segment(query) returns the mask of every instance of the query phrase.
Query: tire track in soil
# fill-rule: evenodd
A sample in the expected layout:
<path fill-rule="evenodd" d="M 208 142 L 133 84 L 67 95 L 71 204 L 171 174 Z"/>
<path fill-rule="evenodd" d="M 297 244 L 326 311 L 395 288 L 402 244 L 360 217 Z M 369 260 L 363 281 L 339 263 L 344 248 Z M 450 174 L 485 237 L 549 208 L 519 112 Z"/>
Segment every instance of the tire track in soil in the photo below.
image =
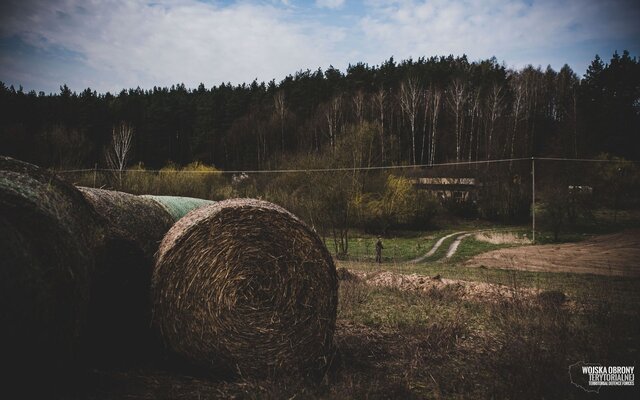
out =
<path fill-rule="evenodd" d="M 475 232 L 468 233 L 457 237 L 455 241 L 451 244 L 445 256 L 445 258 L 451 258 L 456 252 L 463 239 L 482 231 L 473 231 Z"/>
<path fill-rule="evenodd" d="M 444 242 L 446 240 L 454 236 L 455 236 L 467 233 L 467 231 L 462 231 L 458 232 L 452 233 L 451 234 L 441 237 L 426 254 L 413 260 L 409 261 L 409 263 L 417 263 L 421 262 L 430 257 L 434 255 Z"/>

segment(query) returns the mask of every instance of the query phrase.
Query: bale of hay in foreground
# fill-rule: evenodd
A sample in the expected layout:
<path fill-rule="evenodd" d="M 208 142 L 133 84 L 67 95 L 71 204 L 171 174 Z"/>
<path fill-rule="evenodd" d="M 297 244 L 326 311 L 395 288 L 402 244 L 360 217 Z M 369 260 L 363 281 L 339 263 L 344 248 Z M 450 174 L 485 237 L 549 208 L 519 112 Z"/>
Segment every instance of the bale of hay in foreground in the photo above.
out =
<path fill-rule="evenodd" d="M 261 376 L 274 373 L 306 373 L 316 368 L 322 368 L 331 349 L 337 306 L 337 276 L 331 256 L 318 236 L 296 217 L 280 207 L 267 202 L 248 199 L 236 199 L 224 201 L 195 210 L 176 223 L 163 239 L 157 257 L 152 279 L 153 319 L 167 347 L 175 353 L 193 363 L 207 367 L 216 372 L 231 372 L 246 376 Z"/>
<path fill-rule="evenodd" d="M 89 333 L 92 355 L 101 361 L 120 360 L 127 358 L 144 355 L 151 345 L 149 290 L 154 256 L 164 235 L 174 223 L 173 218 L 163 207 L 153 200 L 122 192 L 98 189 L 78 187 L 84 196 L 102 218 L 101 223 L 106 233 L 101 247 L 95 255 L 97 265 L 93 280 L 89 320 Z"/>
<path fill-rule="evenodd" d="M 29 391 L 41 389 L 51 393 L 53 385 L 62 384 L 68 373 L 78 365 L 89 297 L 89 282 L 93 267 L 92 250 L 103 234 L 95 228 L 97 216 L 77 190 L 54 175 L 33 165 L 5 157 L 0 158 L 0 359 L 8 384 L 15 385 L 25 397 Z M 4 383 L 2 390 L 8 389 Z"/>
<path fill-rule="evenodd" d="M 166 209 L 167 212 L 173 217 L 174 221 L 177 221 L 193 210 L 204 206 L 214 204 L 214 201 L 189 197 L 169 196 L 147 195 L 143 195 L 142 197 L 150 199 L 156 202 Z"/>
<path fill-rule="evenodd" d="M 162 206 L 158 202 L 142 196 L 138 196 L 123 192 L 85 187 L 78 187 L 82 194 L 104 220 L 112 231 L 120 233 L 124 239 L 135 243 L 145 257 L 152 260 L 164 235 L 174 223 L 172 215 Z"/>

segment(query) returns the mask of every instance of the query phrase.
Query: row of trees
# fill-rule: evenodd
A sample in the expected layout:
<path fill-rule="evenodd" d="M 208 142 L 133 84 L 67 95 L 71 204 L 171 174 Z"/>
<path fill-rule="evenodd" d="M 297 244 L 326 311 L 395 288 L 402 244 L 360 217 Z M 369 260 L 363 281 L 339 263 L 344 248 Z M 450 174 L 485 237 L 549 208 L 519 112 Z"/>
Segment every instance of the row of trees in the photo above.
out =
<path fill-rule="evenodd" d="M 469 63 L 466 57 L 435 57 L 395 62 L 393 58 L 374 68 L 360 63 L 349 67 L 345 74 L 336 69 L 298 72 L 278 83 L 224 84 L 208 89 L 201 85 L 194 90 L 181 85 L 164 88 L 122 90 L 119 94 L 99 94 L 89 88 L 78 94 L 63 85 L 59 94 L 30 93 L 0 84 L 0 143 L 4 153 L 45 166 L 61 168 L 106 165 L 105 148 L 111 142 L 114 130 L 124 126 L 135 131 L 130 144 L 130 161 L 157 168 L 170 162 L 182 165 L 198 160 L 225 169 L 266 169 L 281 165 L 295 155 L 316 155 L 335 150 L 338 142 L 365 124 L 376 132 L 367 151 L 367 165 L 420 164 L 547 155 L 577 157 L 588 157 L 604 151 L 632 158 L 640 158 L 640 62 L 626 52 L 614 55 L 608 64 L 596 56 L 582 80 L 566 65 L 559 71 L 529 67 L 511 71 L 492 59 Z"/>

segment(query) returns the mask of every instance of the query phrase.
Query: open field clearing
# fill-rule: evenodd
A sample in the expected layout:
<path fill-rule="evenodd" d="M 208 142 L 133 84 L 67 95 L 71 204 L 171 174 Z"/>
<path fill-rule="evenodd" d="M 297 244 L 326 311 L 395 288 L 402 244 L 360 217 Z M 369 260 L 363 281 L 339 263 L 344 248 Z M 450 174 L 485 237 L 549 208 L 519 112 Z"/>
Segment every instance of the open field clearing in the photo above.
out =
<path fill-rule="evenodd" d="M 538 245 L 495 250 L 476 256 L 466 262 L 464 266 L 473 267 L 485 266 L 491 268 L 516 269 L 522 270 L 556 272 L 589 273 L 603 275 L 630 276 L 640 277 L 640 230 L 629 230 L 621 233 L 597 236 L 577 243 Z"/>

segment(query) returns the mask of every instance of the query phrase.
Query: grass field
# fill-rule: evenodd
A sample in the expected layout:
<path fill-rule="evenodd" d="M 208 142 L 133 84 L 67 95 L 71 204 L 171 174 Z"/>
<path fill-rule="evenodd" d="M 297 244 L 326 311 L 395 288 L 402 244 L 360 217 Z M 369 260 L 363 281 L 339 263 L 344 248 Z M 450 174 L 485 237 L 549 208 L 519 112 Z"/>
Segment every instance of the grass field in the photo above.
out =
<path fill-rule="evenodd" d="M 422 399 L 426 398 L 467 399 L 509 398 L 514 399 L 582 399 L 587 393 L 569 383 L 568 366 L 579 361 L 595 362 L 607 365 L 633 365 L 638 358 L 638 339 L 640 335 L 640 279 L 604 278 L 592 275 L 564 274 L 463 268 L 454 263 L 421 264 L 388 264 L 383 267 L 399 272 L 503 284 L 524 292 L 528 288 L 566 293 L 567 302 L 546 302 L 537 297 L 504 299 L 497 301 L 474 301 L 461 298 L 455 290 L 408 291 L 390 287 L 372 286 L 360 281 L 341 281 L 337 328 L 334 340 L 336 347 L 329 370 L 322 378 L 305 380 L 286 378 L 259 380 L 219 381 L 156 367 L 122 371 L 95 371 L 91 378 L 99 383 L 101 392 L 93 398 L 230 398 L 267 399 L 294 398 L 333 399 Z M 338 265 L 356 271 L 371 272 L 381 269 L 378 265 L 366 262 L 343 261 Z M 628 388 L 604 388 L 597 398 L 619 398 L 629 394 Z"/>
<path fill-rule="evenodd" d="M 346 268 L 358 276 L 374 276 L 389 273 L 420 279 L 458 282 L 427 290 L 409 290 L 398 287 L 374 285 L 362 279 L 340 281 L 337 325 L 334 338 L 335 350 L 325 375 L 306 379 L 289 377 L 260 380 L 245 379 L 222 381 L 177 369 L 166 361 L 127 369 L 95 369 L 88 379 L 91 389 L 86 397 L 99 399 L 114 398 L 150 399 L 155 398 L 188 399 L 226 398 L 259 399 L 533 399 L 632 398 L 633 388 L 603 387 L 599 394 L 589 394 L 570 383 L 569 365 L 582 361 L 607 365 L 633 366 L 640 357 L 640 278 L 604 276 L 585 274 L 540 272 L 465 267 L 463 263 L 474 255 L 513 244 L 492 244 L 470 237 L 462 241 L 457 254 L 448 260 L 441 257 L 454 239 L 447 240 L 433 257 L 419 263 L 406 262 L 426 253 L 441 236 L 464 230 L 479 230 L 487 227 L 469 224 L 435 232 L 397 233 L 394 237 L 384 238 L 384 263 L 373 263 L 376 236 L 357 234 L 351 239 L 349 259 L 336 261 L 337 267 Z M 510 289 L 511 297 L 489 296 L 485 300 L 461 295 L 460 286 L 464 281 Z M 612 226 L 563 232 L 561 241 L 575 241 L 616 229 Z M 528 232 L 528 226 L 500 227 L 518 237 Z M 551 237 L 547 231 L 538 236 L 543 242 Z"/>
<path fill-rule="evenodd" d="M 398 263 L 413 260 L 427 253 L 436 242 L 440 238 L 455 232 L 489 231 L 506 232 L 512 233 L 519 238 L 525 237 L 532 239 L 531 225 L 517 225 L 513 226 L 491 224 L 485 221 L 473 221 L 455 220 L 448 222 L 449 226 L 445 229 L 439 229 L 431 231 L 405 232 L 395 232 L 386 237 L 382 237 L 384 246 L 383 257 L 384 262 Z M 568 225 L 560 232 L 557 242 L 548 227 L 539 225 L 536 232 L 536 244 L 544 244 L 578 242 L 596 235 L 616 232 L 626 229 L 640 227 L 640 211 L 621 210 L 616 212 L 609 210 L 598 210 L 593 212 L 593 219 L 581 221 L 574 225 Z M 442 261 L 457 263 L 481 253 L 502 248 L 516 246 L 512 244 L 500 244 L 496 245 L 476 240 L 472 236 L 462 241 L 455 255 L 449 259 L 443 259 L 449 247 L 454 242 L 455 237 L 448 238 L 432 256 L 424 260 L 425 262 Z M 349 242 L 348 259 L 354 261 L 375 261 L 375 243 L 378 236 L 357 232 L 352 232 Z"/>
<path fill-rule="evenodd" d="M 431 232 L 420 232 L 383 239 L 384 248 L 383 253 L 383 262 L 406 262 L 425 255 L 440 238 L 459 231 L 450 229 Z M 349 260 L 358 261 L 375 261 L 375 245 L 377 237 L 369 235 L 360 235 L 349 240 Z M 446 262 L 457 262 L 483 252 L 511 246 L 512 245 L 495 245 L 475 240 L 472 236 L 462 241 L 455 255 Z M 435 253 L 423 261 L 428 262 L 443 259 L 450 245 L 455 241 L 455 237 L 450 237 L 444 241 Z M 525 229 L 517 228 L 508 230 L 512 232 L 516 232 L 521 236 Z"/>

